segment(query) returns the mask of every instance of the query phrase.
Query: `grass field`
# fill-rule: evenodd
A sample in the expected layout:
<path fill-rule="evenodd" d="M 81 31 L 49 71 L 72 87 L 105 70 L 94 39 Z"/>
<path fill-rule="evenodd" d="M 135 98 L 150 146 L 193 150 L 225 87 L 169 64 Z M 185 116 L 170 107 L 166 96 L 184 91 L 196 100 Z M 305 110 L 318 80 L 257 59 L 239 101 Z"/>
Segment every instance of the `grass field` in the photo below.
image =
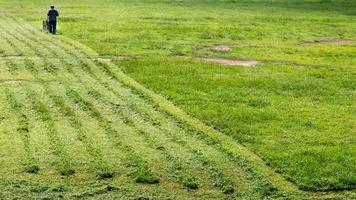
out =
<path fill-rule="evenodd" d="M 74 2 L 65 0 L 55 2 L 60 11 L 60 36 L 51 36 L 40 31 L 41 21 L 48 5 L 47 1 L 26 2 L 15 0 L 0 1 L 0 175 L 0 198 L 60 198 L 102 198 L 245 199 L 356 198 L 356 123 L 354 117 L 356 113 L 356 43 L 316 44 L 303 42 L 342 39 L 356 40 L 356 1 L 309 0 L 178 1 L 106 1 L 83 0 Z M 205 62 L 198 58 L 219 58 L 261 61 L 259 65 L 252 67 L 233 67 Z M 231 47 L 230 51 L 213 51 L 206 48 L 212 45 L 225 45 Z M 181 59 L 183 55 L 194 59 Z"/>

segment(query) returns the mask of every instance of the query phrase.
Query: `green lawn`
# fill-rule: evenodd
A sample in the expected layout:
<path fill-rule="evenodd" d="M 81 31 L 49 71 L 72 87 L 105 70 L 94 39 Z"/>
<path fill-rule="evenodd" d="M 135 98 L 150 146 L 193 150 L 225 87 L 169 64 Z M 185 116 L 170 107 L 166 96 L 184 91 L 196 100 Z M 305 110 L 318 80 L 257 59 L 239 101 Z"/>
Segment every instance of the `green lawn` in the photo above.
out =
<path fill-rule="evenodd" d="M 356 112 L 355 105 L 355 76 L 350 69 L 333 69 L 301 66 L 280 65 L 266 64 L 251 68 L 235 68 L 175 60 L 157 60 L 143 61 L 137 60 L 120 63 L 128 73 L 149 87 L 161 92 L 178 105 L 217 129 L 231 136 L 254 151 L 265 159 L 267 163 L 302 188 L 308 190 L 355 188 L 356 164 L 355 130 L 356 126 L 354 119 Z M 350 86 L 349 82 L 354 84 Z"/>
<path fill-rule="evenodd" d="M 356 1 L 338 0 L 294 0 L 188 1 L 165 1 L 161 0 L 141 1 L 105 1 L 83 0 L 74 2 L 65 0 L 55 2 L 61 13 L 59 30 L 62 35 L 89 46 L 102 56 L 122 56 L 127 60 L 115 61 L 117 67 L 148 88 L 164 96 L 186 112 L 227 135 L 233 141 L 246 147 L 257 155 L 271 168 L 300 189 L 313 192 L 322 191 L 336 192 L 342 190 L 353 195 L 356 188 L 356 90 L 356 44 L 304 44 L 304 42 L 337 39 L 349 39 L 356 40 Z M 1 10 L 8 15 L 22 18 L 40 28 L 41 21 L 48 5 L 48 1 L 25 2 L 17 0 L 0 0 Z M 198 59 L 185 60 L 178 56 L 237 59 L 262 61 L 259 65 L 252 67 L 234 67 L 207 63 Z M 208 50 L 207 47 L 221 44 L 231 47 L 230 51 L 224 52 Z M 1 46 L 0 51 L 11 55 L 10 47 Z M 108 124 L 100 118 L 95 118 L 102 124 L 105 128 Z M 267 194 L 259 191 L 260 198 Z M 0 44 L 5 44 L 6 40 L 0 40 Z M 78 97 L 74 92 L 70 98 Z M 26 78 L 27 73 L 19 73 Z M 65 170 L 68 164 L 61 167 Z"/>

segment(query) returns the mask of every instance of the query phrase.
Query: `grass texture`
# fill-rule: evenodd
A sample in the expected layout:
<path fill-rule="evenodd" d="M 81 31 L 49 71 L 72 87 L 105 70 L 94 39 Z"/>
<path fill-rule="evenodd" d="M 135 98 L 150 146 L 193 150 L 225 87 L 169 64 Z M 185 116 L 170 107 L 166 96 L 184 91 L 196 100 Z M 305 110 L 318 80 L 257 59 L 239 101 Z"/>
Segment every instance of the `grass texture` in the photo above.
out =
<path fill-rule="evenodd" d="M 143 198 L 206 199 L 237 198 L 244 199 L 283 198 L 355 198 L 356 172 L 355 103 L 355 44 L 305 44 L 302 42 L 334 39 L 356 39 L 355 6 L 353 1 L 280 0 L 276 1 L 253 0 L 233 1 L 97 1 L 90 0 L 57 2 L 61 15 L 59 28 L 60 36 L 51 36 L 41 32 L 39 26 L 47 1 L 25 2 L 0 0 L 1 11 L 0 20 L 0 116 L 1 188 L 0 197 L 5 198 L 26 196 L 56 198 L 63 196 L 70 198 Z M 208 63 L 198 59 L 185 60 L 180 57 L 258 60 L 262 63 L 254 67 L 234 67 Z M 227 52 L 208 50 L 209 46 L 222 44 L 231 47 Z M 21 7 L 23 12 L 15 12 Z"/>

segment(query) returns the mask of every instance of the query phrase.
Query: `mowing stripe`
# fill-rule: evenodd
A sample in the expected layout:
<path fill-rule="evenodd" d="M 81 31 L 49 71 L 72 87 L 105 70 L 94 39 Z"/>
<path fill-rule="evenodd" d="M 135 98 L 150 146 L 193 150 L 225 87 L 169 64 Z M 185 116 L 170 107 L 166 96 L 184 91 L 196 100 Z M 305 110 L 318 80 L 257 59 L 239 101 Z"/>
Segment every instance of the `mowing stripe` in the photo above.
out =
<path fill-rule="evenodd" d="M 24 105 L 19 102 L 14 96 L 13 94 L 7 86 L 3 85 L 7 100 L 11 107 L 16 113 L 18 118 L 19 124 L 17 130 L 17 131 L 21 138 L 23 143 L 24 152 L 26 153 L 26 157 L 23 164 L 24 166 L 24 171 L 28 172 L 29 173 L 37 173 L 40 169 L 37 161 L 32 154 L 32 149 L 31 151 L 29 139 L 31 132 L 28 120 L 28 116 L 24 113 L 21 111 L 24 109 Z"/>
<path fill-rule="evenodd" d="M 17 37 L 18 40 L 24 43 L 31 49 L 35 49 L 35 55 L 42 57 L 49 56 L 57 57 L 57 52 L 51 49 L 47 48 L 47 44 L 49 46 L 54 45 L 49 43 L 45 43 L 46 41 L 44 40 L 38 39 L 42 37 L 37 37 L 30 32 L 23 28 L 23 27 L 16 23 L 11 23 L 11 28 L 9 32 Z M 22 31 L 13 31 L 15 30 L 24 30 Z"/>
<path fill-rule="evenodd" d="M 99 178 L 110 178 L 114 175 L 114 171 L 107 161 L 103 159 L 102 153 L 98 148 L 93 145 L 93 140 L 86 136 L 86 131 L 83 127 L 82 122 L 78 121 L 77 116 L 74 111 L 71 107 L 67 106 L 63 98 L 58 95 L 53 95 L 53 88 L 51 92 L 48 85 L 45 85 L 45 90 L 50 94 L 50 97 L 52 100 L 65 116 L 68 117 L 73 128 L 77 129 L 77 139 L 83 142 L 88 153 L 90 154 L 92 163 L 92 171 L 96 173 Z M 64 59 L 64 68 L 70 72 L 72 67 L 68 67 L 67 63 L 71 63 L 68 59 Z M 56 68 L 63 67 L 63 65 L 59 67 L 59 63 L 52 63 L 53 67 Z M 69 74 L 69 76 L 74 76 L 71 73 L 67 74 L 67 78 Z M 68 85 L 73 83 L 67 83 Z"/>
<path fill-rule="evenodd" d="M 14 49 L 20 53 L 17 55 L 30 55 L 28 56 L 35 55 L 39 55 L 40 53 L 39 54 L 40 49 L 38 49 L 34 46 L 31 46 L 31 44 L 27 42 L 25 37 L 15 31 L 17 28 L 11 23 L 4 23 L 0 23 L 0 29 L 4 32 L 4 36 L 11 42 Z"/>
<path fill-rule="evenodd" d="M 19 47 L 16 45 L 21 45 L 21 43 L 17 42 L 19 40 L 12 35 L 12 34 L 5 30 L 3 23 L 0 23 L 0 28 L 1 38 L 5 40 L 6 42 L 6 44 L 4 45 L 8 46 L 11 53 L 4 55 L 16 55 L 18 56 L 23 55 L 24 51 Z"/>
<path fill-rule="evenodd" d="M 39 39 L 30 33 L 28 34 L 23 36 L 29 45 L 38 47 L 39 45 L 41 52 L 46 52 L 41 54 L 44 55 L 48 53 L 49 53 L 53 56 L 55 56 L 60 53 L 61 53 L 62 56 L 67 56 L 68 58 L 68 55 L 64 55 L 62 54 L 63 50 L 60 49 L 48 41 L 42 40 L 43 41 L 37 40 Z M 46 71 L 50 73 L 54 72 L 58 72 L 58 68 L 60 67 L 55 68 L 52 62 L 48 62 L 48 60 L 45 56 L 44 59 L 47 64 L 48 65 L 44 65 Z M 39 70 L 37 69 L 29 69 L 32 70 Z M 21 32 L 20 32 L 20 34 L 25 34 Z M 24 59 L 27 60 L 31 60 L 29 59 Z M 58 61 L 58 57 L 56 60 Z M 47 77 L 46 75 L 43 77 Z M 20 28 L 22 27 L 17 27 Z"/>
<path fill-rule="evenodd" d="M 13 49 L 10 45 L 7 39 L 2 36 L 0 36 L 0 57 L 8 55 L 12 55 L 15 54 Z M 0 30 L 0 35 L 3 35 L 3 33 L 1 29 Z"/>
<path fill-rule="evenodd" d="M 95 168 L 100 177 L 104 178 L 111 177 L 113 173 L 109 168 L 105 162 L 102 161 L 102 159 L 97 159 Z M 38 77 L 38 69 L 33 66 L 32 61 L 28 60 L 26 60 L 26 65 L 28 70 L 34 74 L 37 74 Z M 52 45 L 48 45 L 50 46 L 44 48 L 48 49 L 52 52 L 61 53 L 61 56 L 65 56 L 69 57 L 69 55 L 64 54 L 62 50 L 54 50 Z M 39 42 L 33 37 L 28 37 L 30 38 L 34 41 Z M 42 46 L 45 46 L 43 41 L 42 43 L 41 41 Z M 47 71 L 49 71 L 48 69 Z M 95 152 L 94 150 L 93 152 Z M 97 154 L 96 156 L 98 156 Z"/>
<path fill-rule="evenodd" d="M 23 31 L 16 32 L 12 32 L 13 34 L 18 35 L 25 41 L 26 41 L 26 44 L 32 48 L 36 49 L 41 53 L 37 54 L 41 57 L 42 56 L 48 57 L 48 56 L 52 57 L 56 57 L 60 56 L 57 54 L 62 53 L 60 57 L 65 57 L 71 56 L 67 54 L 63 54 L 64 50 L 56 45 L 58 41 L 51 39 L 53 40 L 48 40 L 50 39 L 48 35 L 31 29 L 26 23 L 20 25 L 19 23 L 12 23 L 13 29 L 18 29 Z M 7 18 L 11 20 L 10 16 Z M 17 21 L 16 19 L 15 22 Z M 41 38 L 43 39 L 38 39 Z"/>
<path fill-rule="evenodd" d="M 64 150 L 62 142 L 58 132 L 57 127 L 47 105 L 42 102 L 38 100 L 37 96 L 38 94 L 33 91 L 30 87 L 26 87 L 27 93 L 27 95 L 31 102 L 34 109 L 39 116 L 40 119 L 47 124 L 47 134 L 51 144 L 51 148 L 55 155 L 58 157 L 56 163 L 57 170 L 59 171 L 61 175 L 65 175 L 66 176 L 74 174 L 75 172 L 72 166 L 71 160 L 72 160 L 71 156 Z"/>
<path fill-rule="evenodd" d="M 74 110 L 69 106 L 67 104 L 64 99 L 60 96 L 55 94 L 53 90 L 48 85 L 44 85 L 45 89 L 50 98 L 55 104 L 58 108 L 62 115 L 67 118 L 73 128 L 76 130 L 77 140 L 81 141 L 85 147 L 86 151 L 90 156 L 91 165 L 91 171 L 95 173 L 97 177 L 102 178 L 108 178 L 113 175 L 114 171 L 103 157 L 102 153 L 99 148 L 98 148 L 93 145 L 94 143 L 90 137 L 87 137 L 86 131 L 82 123 L 79 119 Z"/>
<path fill-rule="evenodd" d="M 74 171 L 71 166 L 70 162 L 71 158 L 68 153 L 64 151 L 63 146 L 61 139 L 58 135 L 58 131 L 57 131 L 55 123 L 48 108 L 46 104 L 43 103 L 36 98 L 37 94 L 33 91 L 31 87 L 27 86 L 25 87 L 27 94 L 27 96 L 31 103 L 33 108 L 37 113 L 42 121 L 47 124 L 46 128 L 47 132 L 47 135 L 51 145 L 51 149 L 54 154 L 58 157 L 56 163 L 57 170 L 63 175 L 70 175 L 74 173 Z M 28 71 L 33 74 L 34 77 L 38 79 L 38 70 L 35 64 L 32 60 L 25 60 L 25 66 Z"/>
<path fill-rule="evenodd" d="M 13 44 L 9 38 L 4 37 L 5 34 L 1 28 L 0 29 L 0 44 L 1 48 L 0 53 L 1 56 L 18 55 L 20 55 L 19 54 L 13 46 L 12 46 Z"/>
<path fill-rule="evenodd" d="M 74 169 L 72 169 L 69 154 L 65 152 L 60 141 L 61 140 L 59 137 L 49 110 L 46 105 L 38 100 L 33 92 L 31 93 L 28 92 L 28 96 L 31 100 L 32 104 L 36 111 L 40 114 L 43 121 L 48 123 L 47 128 L 49 130 L 48 135 L 52 145 L 52 149 L 59 158 L 58 162 L 57 160 L 58 169 L 62 175 L 70 175 L 74 173 Z M 113 173 L 109 166 L 102 158 L 98 150 L 91 145 L 90 141 L 91 140 L 87 138 L 82 129 L 78 129 L 81 125 L 79 121 L 73 119 L 76 119 L 74 114 L 64 103 L 63 99 L 58 96 L 51 95 L 49 96 L 60 110 L 65 109 L 64 114 L 71 116 L 71 124 L 77 131 L 77 140 L 84 142 L 84 144 L 87 149 L 87 151 L 93 158 L 91 159 L 94 164 L 91 170 L 96 173 L 98 177 L 102 178 L 106 178 L 111 177 Z M 30 60 L 26 60 L 25 65 L 27 69 L 36 79 L 41 80 L 41 79 L 38 75 L 40 67 L 34 64 L 34 61 Z M 44 85 L 46 93 L 51 94 L 53 93 L 48 90 L 48 83 L 41 81 Z M 45 59 L 44 66 L 49 66 Z M 27 91 L 31 91 L 31 88 L 27 88 Z M 52 70 L 51 73 L 55 73 Z"/>
<path fill-rule="evenodd" d="M 190 173 L 198 169 L 195 169 L 190 165 L 185 162 L 191 162 L 187 159 L 192 158 L 189 160 L 200 160 L 201 167 L 205 167 L 208 169 L 206 175 L 212 174 L 210 170 L 219 171 L 219 176 L 211 178 L 215 186 L 219 187 L 224 193 L 233 193 L 235 187 L 233 181 L 229 180 L 225 174 L 224 176 L 223 170 L 220 170 L 209 163 L 208 159 L 204 159 L 203 156 L 197 156 L 197 154 L 192 151 L 186 152 L 185 140 L 178 141 L 173 139 L 168 139 L 162 131 L 144 121 L 138 114 L 131 111 L 123 102 L 115 103 L 106 99 L 103 95 L 98 92 L 91 92 L 93 97 L 98 104 L 105 104 L 107 107 L 105 113 L 110 113 L 115 116 L 121 118 L 127 126 L 131 127 L 137 134 L 142 136 L 145 141 L 149 143 L 150 147 L 160 150 L 171 163 L 174 167 L 173 173 L 178 173 L 175 175 L 184 187 L 189 187 L 189 184 L 194 183 L 196 178 Z M 181 151 L 178 153 L 187 152 L 180 157 L 179 158 L 176 151 Z M 180 134 L 175 132 L 172 134 Z M 200 166 L 199 165 L 194 167 L 196 168 Z M 220 178 L 218 181 L 216 177 Z M 215 165 L 219 167 L 219 164 Z"/>
<path fill-rule="evenodd" d="M 4 87 L 0 86 L 0 120 L 0 169 L 4 169 L 0 173 L 5 175 L 11 173 L 17 173 L 23 171 L 23 164 L 26 159 L 26 153 L 24 150 L 22 136 L 21 134 L 18 134 L 17 130 L 19 122 L 17 113 L 12 109 L 8 102 Z M 4 175 L 0 175 L 1 178 Z"/>
<path fill-rule="evenodd" d="M 70 73 L 71 74 L 73 74 L 74 76 L 74 74 L 73 70 L 69 67 L 66 67 L 67 69 Z M 80 79 L 79 80 L 78 76 L 76 76 L 78 81 L 81 83 L 82 83 Z M 95 84 L 95 83 L 94 82 L 94 84 Z"/>
<path fill-rule="evenodd" d="M 41 45 L 41 49 L 45 49 L 50 50 L 50 56 L 51 54 L 53 58 L 54 57 L 58 56 L 64 58 L 86 57 L 88 57 L 81 53 L 81 49 L 75 48 L 70 45 L 68 45 L 58 40 L 53 38 L 54 36 L 46 34 L 35 29 L 30 25 L 28 23 L 24 22 L 20 19 L 15 18 L 17 19 L 13 19 L 18 27 L 18 28 L 23 30 L 28 33 L 24 36 L 31 37 L 31 41 L 32 40 Z M 41 38 L 41 40 L 39 39 L 37 38 Z M 72 42 L 73 44 L 76 42 Z M 11 18 L 10 15 L 9 18 Z M 21 24 L 21 26 L 18 25 Z M 61 54 L 59 55 L 56 54 Z"/>
<path fill-rule="evenodd" d="M 77 105 L 84 111 L 88 112 L 90 116 L 94 118 L 99 122 L 99 126 L 104 130 L 105 130 L 109 137 L 110 137 L 117 147 L 122 149 L 126 153 L 127 157 L 127 162 L 135 168 L 136 182 L 158 183 L 159 180 L 151 171 L 147 164 L 129 145 L 122 143 L 123 142 L 114 138 L 117 137 L 121 134 L 117 130 L 113 128 L 110 121 L 103 116 L 95 107 L 92 103 L 84 99 L 79 93 L 74 90 L 70 88 L 66 88 L 67 90 L 67 95 L 72 98 Z"/>
<path fill-rule="evenodd" d="M 138 133 L 135 129 L 133 125 L 127 120 L 126 119 L 128 118 L 123 118 L 121 117 L 123 116 L 116 112 L 112 112 L 111 107 L 106 107 L 103 102 L 103 98 L 105 98 L 100 93 L 95 90 L 91 89 L 93 90 L 88 90 L 82 93 L 86 93 L 86 95 L 84 94 L 85 98 L 89 100 L 98 107 L 97 108 L 101 113 L 105 113 L 105 115 L 112 116 L 111 119 L 114 119 L 118 121 L 113 121 L 113 126 L 118 125 L 120 122 L 120 127 L 122 127 L 122 130 L 127 130 L 131 133 L 132 131 L 132 136 L 134 136 L 138 139 L 142 133 L 140 132 Z M 157 149 L 151 145 L 150 146 L 150 142 L 146 140 L 147 138 L 148 137 L 144 137 L 140 139 L 140 143 L 142 146 L 146 146 L 144 143 L 148 142 L 148 148 L 153 149 Z M 164 158 L 161 164 L 163 167 L 164 165 Z M 161 155 L 157 158 L 162 159 L 162 155 Z"/>

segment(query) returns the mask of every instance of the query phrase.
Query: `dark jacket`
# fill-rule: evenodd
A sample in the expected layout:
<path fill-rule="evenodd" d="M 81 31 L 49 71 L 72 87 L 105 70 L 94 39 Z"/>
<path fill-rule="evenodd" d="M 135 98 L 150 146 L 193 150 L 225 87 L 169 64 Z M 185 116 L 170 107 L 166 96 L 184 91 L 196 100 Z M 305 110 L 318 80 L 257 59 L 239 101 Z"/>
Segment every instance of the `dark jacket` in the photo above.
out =
<path fill-rule="evenodd" d="M 54 9 L 50 9 L 48 12 L 48 20 L 51 21 L 56 21 L 58 16 L 59 16 L 59 15 L 58 11 Z"/>

